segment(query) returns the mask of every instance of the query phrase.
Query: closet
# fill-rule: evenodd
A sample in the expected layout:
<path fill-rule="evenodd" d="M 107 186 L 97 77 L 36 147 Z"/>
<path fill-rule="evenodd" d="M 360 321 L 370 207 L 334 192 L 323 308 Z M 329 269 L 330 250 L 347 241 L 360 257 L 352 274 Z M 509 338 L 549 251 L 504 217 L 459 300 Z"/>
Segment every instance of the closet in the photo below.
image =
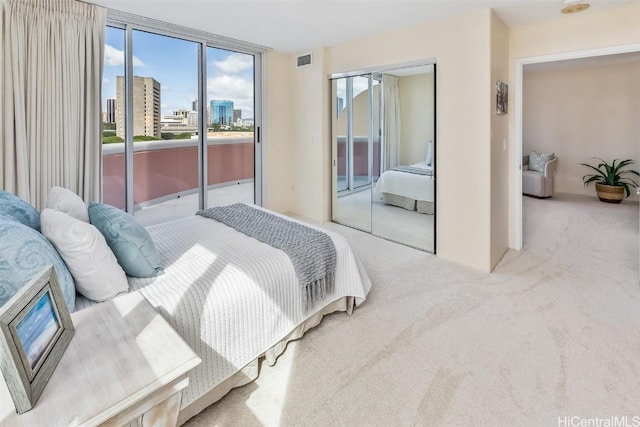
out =
<path fill-rule="evenodd" d="M 332 166 L 332 221 L 371 233 L 380 237 L 433 253 L 436 251 L 435 239 L 436 199 L 435 195 L 436 165 L 435 98 L 436 64 L 423 64 L 410 66 L 330 75 L 332 107 L 331 120 Z"/>

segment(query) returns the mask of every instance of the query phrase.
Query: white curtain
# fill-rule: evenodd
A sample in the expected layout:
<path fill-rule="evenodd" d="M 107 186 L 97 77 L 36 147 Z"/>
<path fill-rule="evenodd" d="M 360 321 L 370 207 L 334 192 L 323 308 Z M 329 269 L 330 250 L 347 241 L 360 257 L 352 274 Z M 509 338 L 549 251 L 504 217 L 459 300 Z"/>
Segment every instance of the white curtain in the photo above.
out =
<path fill-rule="evenodd" d="M 1 141 L 0 164 L 0 188 L 13 192 L 39 209 L 43 209 L 49 188 L 56 185 L 68 188 L 81 196 L 85 201 L 100 200 L 102 187 L 101 134 L 101 88 L 106 12 L 103 8 L 73 0 L 0 0 L 2 23 L 0 34 L 1 53 L 0 58 L 0 133 Z"/>
<path fill-rule="evenodd" d="M 384 113 L 383 125 L 384 133 L 384 148 L 383 152 L 384 158 L 383 165 L 385 171 L 397 166 L 400 162 L 401 126 L 399 83 L 398 77 L 382 74 L 383 91 Z"/>

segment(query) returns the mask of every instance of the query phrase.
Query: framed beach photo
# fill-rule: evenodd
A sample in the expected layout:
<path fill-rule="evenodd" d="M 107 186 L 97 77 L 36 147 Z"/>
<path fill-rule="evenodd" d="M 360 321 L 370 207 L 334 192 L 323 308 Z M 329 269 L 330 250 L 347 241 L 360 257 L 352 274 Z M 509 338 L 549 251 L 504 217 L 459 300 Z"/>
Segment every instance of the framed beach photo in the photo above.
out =
<path fill-rule="evenodd" d="M 53 267 L 49 266 L 35 275 L 33 279 L 0 308 L 0 367 L 12 398 L 17 412 L 21 414 L 31 409 L 38 399 L 74 334 L 74 327 Z"/>

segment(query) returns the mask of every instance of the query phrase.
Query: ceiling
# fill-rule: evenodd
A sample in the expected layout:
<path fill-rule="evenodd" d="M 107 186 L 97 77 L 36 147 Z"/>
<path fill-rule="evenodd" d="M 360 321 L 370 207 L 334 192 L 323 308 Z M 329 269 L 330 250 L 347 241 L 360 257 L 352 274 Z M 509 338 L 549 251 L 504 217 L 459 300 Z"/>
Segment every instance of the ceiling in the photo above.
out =
<path fill-rule="evenodd" d="M 493 8 L 509 28 L 552 19 L 559 19 L 563 17 L 560 11 L 564 4 L 564 0 L 85 0 L 105 7 L 188 27 L 264 46 L 284 53 L 301 53 L 316 48 L 336 45 L 404 27 L 416 25 L 475 10 Z M 591 7 L 581 14 L 594 13 L 601 10 L 640 2 L 640 0 L 589 0 Z"/>

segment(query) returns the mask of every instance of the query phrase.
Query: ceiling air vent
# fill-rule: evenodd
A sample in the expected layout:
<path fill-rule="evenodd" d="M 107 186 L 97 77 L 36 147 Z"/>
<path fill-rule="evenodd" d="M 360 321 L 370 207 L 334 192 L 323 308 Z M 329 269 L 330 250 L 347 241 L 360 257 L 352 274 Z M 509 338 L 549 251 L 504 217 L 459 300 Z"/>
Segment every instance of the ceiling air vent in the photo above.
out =
<path fill-rule="evenodd" d="M 297 65 L 298 67 L 307 65 L 311 64 L 311 54 L 306 54 L 308 55 L 299 56 L 297 59 Z"/>

